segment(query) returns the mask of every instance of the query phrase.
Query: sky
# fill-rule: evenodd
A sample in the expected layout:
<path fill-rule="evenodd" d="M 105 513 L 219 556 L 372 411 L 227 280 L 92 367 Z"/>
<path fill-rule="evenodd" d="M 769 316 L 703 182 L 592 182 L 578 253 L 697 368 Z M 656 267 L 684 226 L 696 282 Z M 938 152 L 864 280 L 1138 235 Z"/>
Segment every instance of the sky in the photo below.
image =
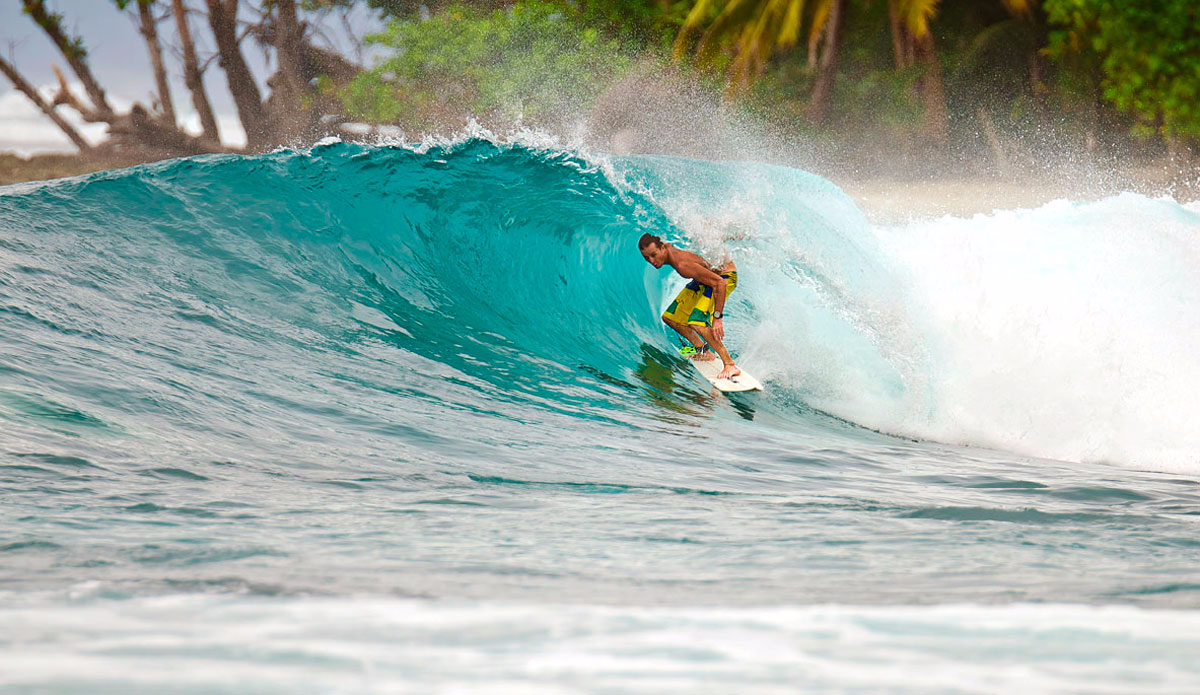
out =
<path fill-rule="evenodd" d="M 69 33 L 83 36 L 93 73 L 118 112 L 129 108 L 134 101 L 150 105 L 154 86 L 146 45 L 137 29 L 135 11 L 118 12 L 112 0 L 47 0 L 48 9 L 64 14 Z M 0 53 L 50 100 L 58 87 L 50 65 L 56 64 L 73 79 L 65 60 L 42 31 L 30 18 L 22 13 L 20 0 L 0 0 Z M 75 152 L 73 144 L 38 108 L 0 74 L 0 150 L 25 156 L 47 152 Z M 220 66 L 214 61 L 205 74 L 206 91 L 215 111 L 223 141 L 231 145 L 243 145 L 245 139 Z M 159 22 L 159 33 L 168 67 L 174 105 L 186 129 L 199 134 L 199 118 L 191 108 L 191 98 L 183 83 L 182 67 L 173 50 L 176 40 L 173 21 Z M 323 24 L 328 42 L 355 60 L 353 45 L 338 20 L 332 17 Z M 243 42 L 243 53 L 260 83 L 272 72 L 253 38 Z M 80 129 L 85 138 L 94 143 L 104 139 L 105 124 L 85 124 L 72 109 L 60 105 L 58 112 Z M 349 18 L 352 31 L 360 36 L 382 28 L 382 23 L 365 9 L 356 9 Z M 190 20 L 202 59 L 214 52 L 205 16 L 197 14 Z M 84 90 L 76 80 L 75 93 L 86 100 Z M 184 0 L 191 8 L 203 5 L 195 0 Z M 249 19 L 253 16 L 243 7 L 242 17 Z"/>

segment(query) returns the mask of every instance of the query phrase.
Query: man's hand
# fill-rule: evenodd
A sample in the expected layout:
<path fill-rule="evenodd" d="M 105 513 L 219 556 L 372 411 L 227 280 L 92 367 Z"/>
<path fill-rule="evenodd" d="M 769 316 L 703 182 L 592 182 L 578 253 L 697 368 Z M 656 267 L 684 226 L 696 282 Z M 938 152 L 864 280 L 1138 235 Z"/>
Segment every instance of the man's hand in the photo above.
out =
<path fill-rule="evenodd" d="M 724 340 L 723 318 L 714 318 L 712 329 L 715 336 L 719 341 L 723 342 Z"/>

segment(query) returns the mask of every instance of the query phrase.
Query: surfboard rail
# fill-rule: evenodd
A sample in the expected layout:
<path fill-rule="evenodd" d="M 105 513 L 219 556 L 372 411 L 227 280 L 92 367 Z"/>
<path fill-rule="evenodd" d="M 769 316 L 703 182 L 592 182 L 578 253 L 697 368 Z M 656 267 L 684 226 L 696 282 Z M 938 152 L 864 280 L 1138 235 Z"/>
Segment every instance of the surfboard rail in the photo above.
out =
<path fill-rule="evenodd" d="M 709 360 L 690 360 L 698 371 L 711 383 L 718 389 L 724 392 L 741 392 L 759 390 L 763 390 L 763 384 L 741 367 L 741 374 L 728 379 L 718 379 L 717 377 L 723 366 L 721 359 L 711 359 Z"/>

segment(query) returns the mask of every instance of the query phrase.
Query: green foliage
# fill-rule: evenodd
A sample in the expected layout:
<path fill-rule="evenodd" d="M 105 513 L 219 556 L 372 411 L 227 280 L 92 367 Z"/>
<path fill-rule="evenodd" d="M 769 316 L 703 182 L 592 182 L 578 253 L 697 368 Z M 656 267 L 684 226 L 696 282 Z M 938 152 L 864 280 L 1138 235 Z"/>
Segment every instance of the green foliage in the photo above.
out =
<path fill-rule="evenodd" d="M 427 19 L 410 18 L 392 20 L 384 33 L 368 38 L 374 44 L 395 49 L 395 54 L 359 77 L 342 93 L 350 114 L 371 122 L 422 125 L 443 116 L 493 116 L 534 122 L 557 114 L 572 113 L 587 107 L 612 77 L 626 72 L 633 64 L 615 40 L 605 38 L 596 29 L 583 26 L 578 16 L 544 1 L 519 2 L 509 9 L 485 12 L 458 3 Z"/>
<path fill-rule="evenodd" d="M 427 14 L 435 14 L 455 4 L 455 0 L 302 0 L 302 8 L 310 10 L 317 10 L 365 4 L 385 17 L 392 18 L 415 18 Z M 511 4 L 511 0 L 475 0 L 471 4 L 475 6 L 487 6 L 487 9 L 495 9 L 504 5 Z"/>
<path fill-rule="evenodd" d="M 1121 3 L 1104 0 L 1044 0 L 1048 20 L 1055 28 L 1050 35 L 1048 54 L 1063 63 L 1098 65 L 1103 98 L 1137 119 L 1136 133 L 1160 133 L 1168 139 L 1200 136 L 1200 4 L 1194 1 L 1166 0 Z"/>
<path fill-rule="evenodd" d="M 68 58 L 82 60 L 87 57 L 87 51 L 81 36 L 71 37 L 64 29 L 64 14 L 57 12 L 47 12 L 44 0 L 39 0 L 24 6 L 23 12 L 33 17 L 37 24 L 51 34 L 61 34 L 65 39 L 65 44 L 60 48 Z"/>
<path fill-rule="evenodd" d="M 693 0 L 592 0 L 585 2 L 574 2 L 570 0 L 558 0 L 554 3 L 567 9 L 577 6 L 581 22 L 585 25 L 597 28 L 609 35 L 616 36 L 645 48 L 664 51 L 670 46 L 683 24 L 693 4 Z"/>

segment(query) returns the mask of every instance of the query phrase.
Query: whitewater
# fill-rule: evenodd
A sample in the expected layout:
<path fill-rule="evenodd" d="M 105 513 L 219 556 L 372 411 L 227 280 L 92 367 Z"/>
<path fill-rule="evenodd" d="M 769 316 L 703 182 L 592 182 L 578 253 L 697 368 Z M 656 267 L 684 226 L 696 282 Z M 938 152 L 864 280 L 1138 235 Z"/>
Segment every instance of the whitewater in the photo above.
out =
<path fill-rule="evenodd" d="M 1200 205 L 1132 194 L 974 215 L 873 224 L 837 186 L 814 174 L 773 164 L 607 155 L 473 137 L 418 146 L 333 143 L 260 155 L 210 155 L 0 189 L 0 693 L 1009 693 L 1192 693 L 1200 673 L 1200 272 Z M 718 394 L 679 355 L 659 316 L 684 281 L 643 262 L 635 242 L 646 231 L 709 256 L 735 259 L 740 283 L 726 306 L 728 343 L 739 363 L 767 384 L 763 393 Z"/>

